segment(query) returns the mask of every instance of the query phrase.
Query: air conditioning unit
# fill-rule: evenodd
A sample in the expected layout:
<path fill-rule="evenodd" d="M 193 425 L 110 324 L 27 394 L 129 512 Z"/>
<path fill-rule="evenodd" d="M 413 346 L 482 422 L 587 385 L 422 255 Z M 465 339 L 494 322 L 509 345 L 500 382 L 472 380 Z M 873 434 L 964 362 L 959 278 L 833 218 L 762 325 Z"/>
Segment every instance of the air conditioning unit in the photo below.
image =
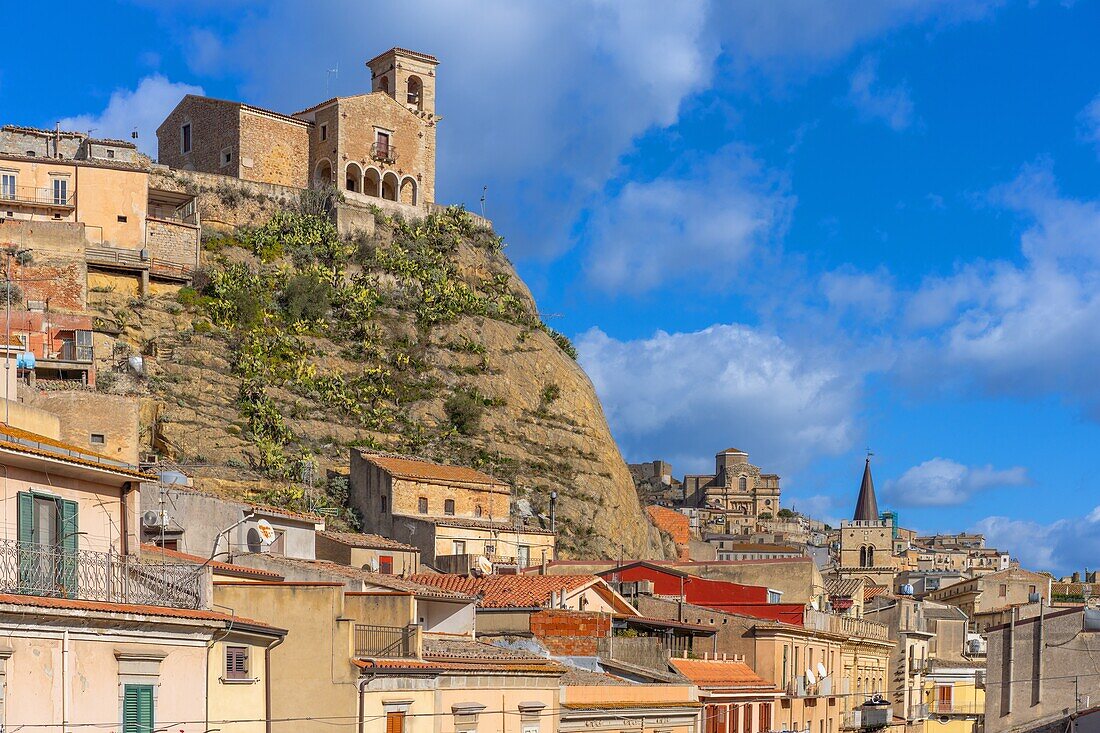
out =
<path fill-rule="evenodd" d="M 143 513 L 142 518 L 142 523 L 143 527 L 151 529 L 159 529 L 168 525 L 168 517 L 167 512 L 152 510 L 148 510 Z"/>

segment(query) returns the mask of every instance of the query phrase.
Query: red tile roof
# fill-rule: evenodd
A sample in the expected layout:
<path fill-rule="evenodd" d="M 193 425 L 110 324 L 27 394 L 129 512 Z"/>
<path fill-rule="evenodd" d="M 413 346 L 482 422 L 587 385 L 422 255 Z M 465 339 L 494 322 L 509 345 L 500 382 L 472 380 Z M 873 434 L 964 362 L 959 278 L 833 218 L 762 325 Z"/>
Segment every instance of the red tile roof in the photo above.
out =
<path fill-rule="evenodd" d="M 671 658 L 671 662 L 678 672 L 698 686 L 708 688 L 734 688 L 767 691 L 776 691 L 775 685 L 759 676 L 745 663 L 722 660 L 702 660 Z"/>
<path fill-rule="evenodd" d="M 687 544 L 690 540 L 690 522 L 687 516 L 675 510 L 661 506 L 652 505 L 646 507 L 646 511 L 652 523 L 659 529 L 669 534 L 677 545 Z"/>
<path fill-rule="evenodd" d="M 469 595 L 481 595 L 478 606 L 482 608 L 528 608 L 543 607 L 549 604 L 551 593 L 572 592 L 600 580 L 597 576 L 587 575 L 491 575 L 478 578 L 456 575 L 428 574 L 419 574 L 409 577 L 413 581 Z"/>
<path fill-rule="evenodd" d="M 266 570 L 217 561 L 209 561 L 205 558 L 158 546 L 150 543 L 142 544 L 142 553 L 158 554 L 168 558 L 181 560 L 198 565 L 207 565 L 216 571 L 244 577 L 251 577 L 275 580 L 281 580 L 283 576 L 277 573 Z"/>
<path fill-rule="evenodd" d="M 863 599 L 865 603 L 889 591 L 889 589 L 885 586 L 871 585 L 869 586 L 865 586 L 863 594 Z"/>
<path fill-rule="evenodd" d="M 379 535 L 350 532 L 343 532 L 324 530 L 316 534 L 349 547 L 379 549 L 387 549 L 414 552 L 419 552 L 418 548 Z"/>
<path fill-rule="evenodd" d="M 483 473 L 468 467 L 444 465 L 410 458 L 368 453 L 362 454 L 363 459 L 381 468 L 394 477 L 432 481 L 472 483 L 503 487 L 504 484 Z"/>
<path fill-rule="evenodd" d="M 277 631 L 283 631 L 262 622 L 218 612 L 205 610 L 181 609 L 149 605 L 123 604 L 87 601 L 38 596 L 30 596 L 10 594 L 0 594 L 0 606 L 5 604 L 64 610 L 87 611 L 152 616 L 232 623 L 243 623 L 257 627 L 264 627 Z"/>

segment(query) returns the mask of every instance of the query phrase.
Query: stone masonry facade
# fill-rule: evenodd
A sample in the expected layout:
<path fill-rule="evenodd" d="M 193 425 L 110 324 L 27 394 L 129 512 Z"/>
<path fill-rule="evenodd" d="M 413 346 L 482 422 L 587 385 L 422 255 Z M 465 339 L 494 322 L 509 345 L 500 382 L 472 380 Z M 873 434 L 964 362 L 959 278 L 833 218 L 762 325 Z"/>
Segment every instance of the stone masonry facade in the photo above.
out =
<path fill-rule="evenodd" d="M 333 184 L 354 200 L 376 198 L 424 208 L 435 201 L 436 114 L 434 108 L 436 58 L 396 47 L 367 62 L 372 72 L 372 92 L 335 98 L 290 115 L 259 108 L 244 103 L 186 95 L 158 128 L 158 162 L 174 169 L 218 174 L 255 182 L 303 188 Z"/>

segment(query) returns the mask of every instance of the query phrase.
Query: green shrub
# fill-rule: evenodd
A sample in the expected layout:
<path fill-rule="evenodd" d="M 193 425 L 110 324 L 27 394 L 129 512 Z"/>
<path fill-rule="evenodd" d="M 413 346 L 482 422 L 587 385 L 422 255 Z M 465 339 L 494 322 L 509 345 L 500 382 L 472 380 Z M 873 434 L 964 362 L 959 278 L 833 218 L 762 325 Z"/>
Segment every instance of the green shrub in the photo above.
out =
<path fill-rule="evenodd" d="M 317 278 L 312 272 L 302 272 L 291 276 L 284 285 L 279 296 L 279 301 L 288 322 L 309 321 L 319 321 L 325 318 L 330 311 L 333 293 L 331 285 Z"/>
<path fill-rule="evenodd" d="M 578 357 L 577 351 L 571 342 L 569 338 L 549 327 L 544 325 L 543 328 L 565 354 L 575 361 Z"/>
<path fill-rule="evenodd" d="M 192 328 L 194 333 L 199 334 L 209 333 L 212 329 L 212 326 L 210 322 L 206 320 L 201 320 L 194 322 Z"/>
<path fill-rule="evenodd" d="M 451 425 L 460 433 L 468 436 L 477 433 L 485 408 L 484 399 L 471 390 L 458 390 L 446 400 L 444 407 L 447 418 Z"/>

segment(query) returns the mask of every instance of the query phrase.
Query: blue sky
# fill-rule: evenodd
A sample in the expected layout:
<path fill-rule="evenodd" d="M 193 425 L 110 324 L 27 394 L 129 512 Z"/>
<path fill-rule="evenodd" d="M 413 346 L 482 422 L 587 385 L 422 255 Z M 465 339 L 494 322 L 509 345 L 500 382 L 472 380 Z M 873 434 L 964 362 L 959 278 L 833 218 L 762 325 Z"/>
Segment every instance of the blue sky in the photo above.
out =
<path fill-rule="evenodd" d="M 138 128 L 141 143 L 152 150 L 156 126 L 184 92 L 199 91 L 290 112 L 326 97 L 368 89 L 364 60 L 395 44 L 439 56 L 439 199 L 478 209 L 482 186 L 488 186 L 487 209 L 551 325 L 575 339 L 627 460 L 666 459 L 680 472 L 704 469 L 715 451 L 736 444 L 764 468 L 782 474 L 786 502 L 834 520 L 850 513 L 866 447 L 873 449 L 880 500 L 921 531 L 979 529 L 1031 566 L 1061 571 L 1098 563 L 1100 516 L 1094 478 L 1100 470 L 1100 257 L 1100 57 L 1100 6 L 1094 3 L 954 2 L 582 2 L 302 3 L 298 2 L 75 3 L 56 12 L 70 29 L 71 59 L 45 59 L 37 32 L 12 35 L 0 74 L 0 107 L 4 123 L 68 126 L 121 137 Z M 40 26 L 40 11 L 27 4 L 6 8 L 8 28 Z"/>

